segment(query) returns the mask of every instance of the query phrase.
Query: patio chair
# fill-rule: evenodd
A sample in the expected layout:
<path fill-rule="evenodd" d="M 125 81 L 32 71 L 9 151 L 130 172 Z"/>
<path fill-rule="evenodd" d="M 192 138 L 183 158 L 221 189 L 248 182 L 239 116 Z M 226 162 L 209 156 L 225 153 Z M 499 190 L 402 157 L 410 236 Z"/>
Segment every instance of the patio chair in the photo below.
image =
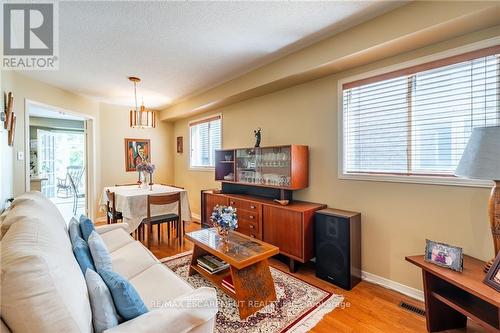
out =
<path fill-rule="evenodd" d="M 62 198 L 69 198 L 72 193 L 72 187 L 70 181 L 70 176 L 75 183 L 76 188 L 78 188 L 81 182 L 84 170 L 83 166 L 68 166 L 66 175 L 64 179 L 60 178 L 57 178 L 57 197 Z M 60 196 L 60 192 L 65 192 L 65 196 Z"/>
<path fill-rule="evenodd" d="M 73 195 L 73 213 L 75 216 L 77 211 L 78 205 L 78 199 L 83 198 L 85 198 L 85 194 L 83 193 L 79 193 L 78 187 L 77 187 L 75 181 L 74 183 L 73 178 L 69 173 L 68 176 L 69 180 Z"/>

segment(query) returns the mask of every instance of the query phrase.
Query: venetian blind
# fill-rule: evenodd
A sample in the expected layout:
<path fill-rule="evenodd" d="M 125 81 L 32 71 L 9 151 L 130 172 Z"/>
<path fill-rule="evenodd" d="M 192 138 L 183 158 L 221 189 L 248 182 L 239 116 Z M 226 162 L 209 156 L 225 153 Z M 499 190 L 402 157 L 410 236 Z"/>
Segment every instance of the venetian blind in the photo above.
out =
<path fill-rule="evenodd" d="M 221 148 L 221 116 L 216 116 L 195 122 L 190 123 L 190 167 L 215 167 L 215 150 Z"/>
<path fill-rule="evenodd" d="M 417 175 L 452 175 L 460 159 L 471 133 L 474 127 L 500 125 L 500 46 L 463 55 L 422 65 L 372 78 L 349 83 L 343 86 L 343 129 L 344 173 L 351 174 L 361 173 Z"/>

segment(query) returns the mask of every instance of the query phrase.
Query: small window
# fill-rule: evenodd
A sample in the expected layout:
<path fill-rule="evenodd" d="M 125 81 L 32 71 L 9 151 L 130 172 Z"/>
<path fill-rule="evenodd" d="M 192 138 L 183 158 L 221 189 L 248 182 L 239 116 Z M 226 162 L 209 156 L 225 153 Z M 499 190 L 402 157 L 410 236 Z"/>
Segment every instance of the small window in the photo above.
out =
<path fill-rule="evenodd" d="M 189 123 L 190 135 L 190 168 L 215 168 L 215 149 L 221 149 L 221 115 L 216 116 Z"/>
<path fill-rule="evenodd" d="M 500 54 L 500 47 L 497 46 L 377 76 L 348 83 L 342 85 L 343 119 L 343 156 L 342 175 L 368 175 L 429 176 L 452 177 L 474 127 L 494 126 L 500 124 Z"/>

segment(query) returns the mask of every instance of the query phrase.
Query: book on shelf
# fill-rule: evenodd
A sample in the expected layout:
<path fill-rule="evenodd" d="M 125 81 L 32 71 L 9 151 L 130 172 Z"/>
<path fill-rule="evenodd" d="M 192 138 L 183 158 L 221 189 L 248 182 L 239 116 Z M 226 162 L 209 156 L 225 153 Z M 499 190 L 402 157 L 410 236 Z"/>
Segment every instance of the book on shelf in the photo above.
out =
<path fill-rule="evenodd" d="M 205 255 L 205 256 L 198 258 L 197 261 L 198 266 L 202 268 L 211 274 L 213 274 L 219 272 L 228 268 L 229 264 L 211 255 Z"/>
<path fill-rule="evenodd" d="M 235 293 L 235 289 L 233 284 L 231 275 L 228 275 L 222 279 L 222 283 L 221 284 L 226 288 L 234 293 Z"/>

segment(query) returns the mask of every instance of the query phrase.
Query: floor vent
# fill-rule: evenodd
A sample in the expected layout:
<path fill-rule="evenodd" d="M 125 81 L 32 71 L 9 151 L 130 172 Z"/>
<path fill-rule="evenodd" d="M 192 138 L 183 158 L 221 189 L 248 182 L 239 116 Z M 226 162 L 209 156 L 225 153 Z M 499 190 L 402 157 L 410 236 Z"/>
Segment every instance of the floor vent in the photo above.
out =
<path fill-rule="evenodd" d="M 402 308 L 406 310 L 417 314 L 423 316 L 425 316 L 425 310 L 415 306 L 407 303 L 403 301 L 401 301 L 399 305 Z"/>

